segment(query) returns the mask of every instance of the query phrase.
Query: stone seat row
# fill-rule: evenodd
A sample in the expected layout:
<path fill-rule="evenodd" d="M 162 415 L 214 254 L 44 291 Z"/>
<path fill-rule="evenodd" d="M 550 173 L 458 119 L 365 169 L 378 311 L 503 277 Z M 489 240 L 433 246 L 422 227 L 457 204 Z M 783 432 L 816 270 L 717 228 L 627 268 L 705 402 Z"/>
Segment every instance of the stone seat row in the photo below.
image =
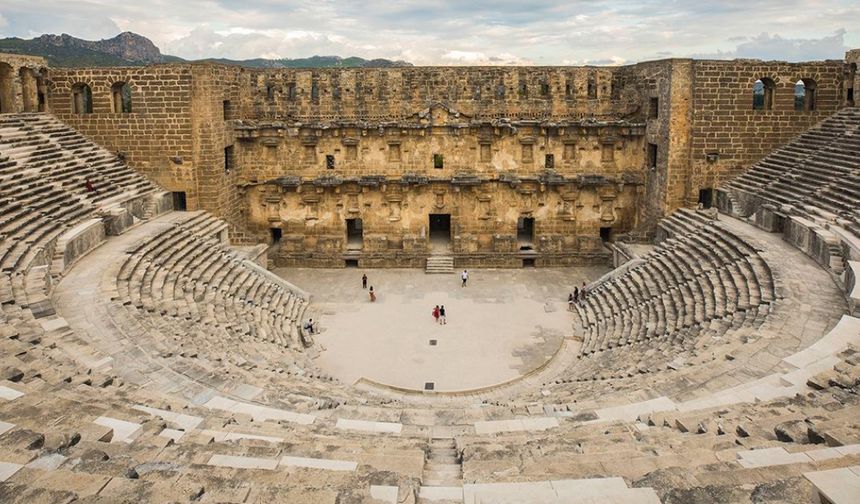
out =
<path fill-rule="evenodd" d="M 703 223 L 683 211 L 660 224 L 672 237 L 665 241 L 651 254 L 644 256 L 645 262 L 592 289 L 586 301 L 576 305 L 584 333 L 581 355 L 667 335 L 671 341 L 680 335 L 679 331 L 707 324 L 710 320 L 769 303 L 775 299 L 773 282 L 766 264 L 751 247 L 721 228 Z"/>
<path fill-rule="evenodd" d="M 181 319 L 193 325 L 203 322 L 214 323 L 228 331 L 254 337 L 289 347 L 299 344 L 299 326 L 307 304 L 303 299 L 264 278 L 244 265 L 234 254 L 220 245 L 220 241 L 210 235 L 223 231 L 224 223 L 205 215 L 195 215 L 185 223 L 166 230 L 136 249 L 123 266 L 118 277 L 118 290 L 122 299 L 142 312 Z"/>
<path fill-rule="evenodd" d="M 853 219 L 855 210 L 860 206 L 860 115 L 855 108 L 846 108 L 829 117 L 788 144 L 776 150 L 754 165 L 746 172 L 726 184 L 726 188 L 753 194 L 765 201 L 788 205 L 801 210 L 806 206 L 817 207 L 833 215 Z"/>
<path fill-rule="evenodd" d="M 21 124 L 16 131 L 27 133 L 19 136 L 0 136 L 0 151 L 19 161 L 19 165 L 25 170 L 33 171 L 60 185 L 63 189 L 86 198 L 95 203 L 103 202 L 119 196 L 148 193 L 156 190 L 155 186 L 147 179 L 138 174 L 114 154 L 99 147 L 52 116 L 45 114 L 22 114 L 14 117 L 14 124 Z M 89 179 L 97 190 L 93 193 L 88 192 L 85 183 Z"/>

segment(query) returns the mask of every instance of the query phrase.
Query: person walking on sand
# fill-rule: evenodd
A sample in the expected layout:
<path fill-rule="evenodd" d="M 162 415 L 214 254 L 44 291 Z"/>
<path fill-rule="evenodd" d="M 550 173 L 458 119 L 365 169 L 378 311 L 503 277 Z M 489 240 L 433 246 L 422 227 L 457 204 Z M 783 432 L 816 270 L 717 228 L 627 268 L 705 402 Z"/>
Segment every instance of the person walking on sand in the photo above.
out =
<path fill-rule="evenodd" d="M 366 274 L 363 274 L 362 277 L 362 287 L 363 289 L 367 289 L 367 287 L 368 279 Z"/>
<path fill-rule="evenodd" d="M 462 282 L 461 287 L 465 287 L 467 283 L 468 279 L 468 274 L 467 270 L 464 269 L 463 273 L 461 275 Z"/>
<path fill-rule="evenodd" d="M 440 324 L 447 324 L 446 313 L 446 311 L 444 305 L 443 305 L 439 308 Z"/>
<path fill-rule="evenodd" d="M 369 291 L 370 302 L 375 302 L 376 300 L 376 295 L 374 291 L 373 286 L 370 286 Z"/>
<path fill-rule="evenodd" d="M 439 305 L 436 305 L 432 311 L 432 315 L 434 318 L 435 323 L 440 323 L 440 309 Z"/>

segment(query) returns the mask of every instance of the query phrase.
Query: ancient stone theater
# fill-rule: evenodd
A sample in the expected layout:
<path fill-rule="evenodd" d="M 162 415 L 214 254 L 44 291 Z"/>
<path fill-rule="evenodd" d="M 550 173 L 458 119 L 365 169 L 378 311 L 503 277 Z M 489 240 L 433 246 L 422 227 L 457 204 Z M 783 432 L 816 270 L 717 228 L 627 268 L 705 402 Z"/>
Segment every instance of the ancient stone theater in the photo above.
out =
<path fill-rule="evenodd" d="M 200 62 L 100 68 L 52 68 L 40 57 L 0 55 L 0 503 L 208 502 L 357 504 L 618 503 L 860 503 L 860 166 L 859 49 L 840 60 L 807 62 L 671 59 L 608 67 L 435 67 L 263 69 Z"/>

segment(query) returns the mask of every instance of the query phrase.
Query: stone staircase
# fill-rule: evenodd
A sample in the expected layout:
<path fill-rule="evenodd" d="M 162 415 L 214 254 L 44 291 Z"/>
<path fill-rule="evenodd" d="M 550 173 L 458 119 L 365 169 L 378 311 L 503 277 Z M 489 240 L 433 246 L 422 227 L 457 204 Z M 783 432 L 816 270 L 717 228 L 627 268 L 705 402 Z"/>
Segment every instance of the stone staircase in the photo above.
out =
<path fill-rule="evenodd" d="M 449 274 L 454 273 L 454 261 L 452 256 L 442 256 L 432 255 L 427 258 L 425 273 L 430 274 Z"/>
<path fill-rule="evenodd" d="M 462 463 L 459 456 L 454 439 L 450 438 L 430 439 L 430 449 L 424 465 L 422 483 L 419 493 L 418 504 L 429 503 L 442 504 L 463 502 Z"/>

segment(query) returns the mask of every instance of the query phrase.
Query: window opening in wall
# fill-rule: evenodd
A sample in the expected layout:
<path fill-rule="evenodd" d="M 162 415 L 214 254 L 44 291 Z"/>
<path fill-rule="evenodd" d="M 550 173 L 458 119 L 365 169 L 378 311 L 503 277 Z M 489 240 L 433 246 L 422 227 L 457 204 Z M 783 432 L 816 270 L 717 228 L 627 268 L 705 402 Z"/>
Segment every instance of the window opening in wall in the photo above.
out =
<path fill-rule="evenodd" d="M 224 167 L 225 173 L 229 174 L 234 167 L 234 146 L 228 146 L 224 148 Z"/>
<path fill-rule="evenodd" d="M 496 90 L 495 92 L 496 98 L 500 99 L 505 97 L 505 87 L 503 83 L 501 83 L 496 86 Z"/>
<path fill-rule="evenodd" d="M 346 259 L 345 262 L 345 267 L 348 268 L 357 268 L 359 267 L 359 263 L 358 259 Z"/>
<path fill-rule="evenodd" d="M 587 82 L 587 95 L 588 99 L 597 99 L 597 87 L 595 79 L 592 77 L 590 77 Z"/>
<path fill-rule="evenodd" d="M 518 88 L 518 93 L 520 97 L 527 97 L 528 95 L 528 91 L 526 83 L 519 83 Z"/>
<path fill-rule="evenodd" d="M 357 159 L 357 146 L 355 145 L 347 145 L 346 148 L 346 159 L 349 161 L 353 161 Z"/>
<path fill-rule="evenodd" d="M 92 95 L 91 88 L 86 84 L 80 83 L 74 85 L 72 88 L 72 112 L 76 114 L 89 114 L 93 112 Z"/>
<path fill-rule="evenodd" d="M 772 110 L 773 106 L 773 97 L 775 85 L 773 80 L 767 77 L 755 80 L 753 87 L 753 110 Z"/>
<path fill-rule="evenodd" d="M 654 119 L 658 118 L 659 112 L 659 98 L 655 97 L 651 97 L 649 101 L 649 118 Z"/>
<path fill-rule="evenodd" d="M 437 153 L 433 155 L 433 165 L 435 169 L 443 169 L 444 167 L 444 161 L 443 154 Z"/>
<path fill-rule="evenodd" d="M 339 87 L 335 87 L 332 91 L 332 98 L 336 100 L 340 100 L 341 96 L 341 90 Z"/>
<path fill-rule="evenodd" d="M 657 168 L 658 146 L 655 144 L 648 143 L 648 162 L 649 166 L 652 170 Z"/>
<path fill-rule="evenodd" d="M 173 210 L 178 211 L 187 211 L 186 193 L 182 191 L 173 191 L 172 194 L 173 206 Z"/>
<path fill-rule="evenodd" d="M 706 209 L 711 208 L 713 201 L 713 188 L 704 188 L 699 190 L 699 195 L 698 202 L 702 207 Z"/>
<path fill-rule="evenodd" d="M 296 87 L 296 83 L 289 83 L 286 85 L 287 97 L 290 100 L 295 100 L 297 95 Z"/>
<path fill-rule="evenodd" d="M 271 240 L 270 242 L 272 245 L 277 244 L 281 241 L 282 237 L 282 228 L 278 227 L 271 227 L 270 230 L 270 234 Z"/>
<path fill-rule="evenodd" d="M 612 239 L 612 227 L 601 227 L 599 231 L 601 240 L 605 243 L 611 241 Z"/>
<path fill-rule="evenodd" d="M 480 84 L 473 87 L 473 99 L 476 100 L 480 100 L 481 98 L 482 92 Z"/>
<path fill-rule="evenodd" d="M 565 96 L 569 98 L 573 96 L 573 87 L 569 80 L 567 81 L 565 85 Z"/>
<path fill-rule="evenodd" d="M 111 91 L 112 103 L 112 108 L 114 113 L 132 113 L 131 93 L 131 89 L 127 82 L 117 82 L 112 85 Z"/>
<path fill-rule="evenodd" d="M 854 104 L 854 88 L 852 87 L 847 89 L 846 98 L 847 101 L 849 106 L 853 106 Z"/>
<path fill-rule="evenodd" d="M 330 154 L 327 154 L 325 160 L 327 169 L 334 169 L 335 167 L 335 156 Z"/>
<path fill-rule="evenodd" d="M 541 96 L 546 97 L 550 96 L 550 87 L 549 83 L 546 82 L 542 82 L 540 86 L 540 90 Z"/>
<path fill-rule="evenodd" d="M 546 154 L 545 157 L 545 167 L 546 169 L 550 169 L 554 168 L 554 154 Z"/>
<path fill-rule="evenodd" d="M 517 241 L 519 250 L 532 250 L 533 246 L 535 229 L 535 219 L 531 217 L 519 217 L 517 224 Z"/>
<path fill-rule="evenodd" d="M 347 237 L 347 249 L 357 250 L 362 248 L 363 244 L 363 226 L 362 219 L 358 218 L 354 218 L 350 219 L 346 219 Z"/>
<path fill-rule="evenodd" d="M 224 100 L 223 103 L 223 119 L 226 120 L 231 120 L 233 117 L 232 105 L 230 100 Z"/>
<path fill-rule="evenodd" d="M 15 111 L 15 105 L 14 76 L 12 66 L 6 63 L 0 63 L 0 113 L 7 113 Z"/>
<path fill-rule="evenodd" d="M 535 259 L 533 258 L 526 258 L 522 259 L 522 267 L 525 268 L 534 268 L 535 266 Z"/>
<path fill-rule="evenodd" d="M 795 111 L 814 111 L 816 107 L 816 82 L 812 79 L 801 79 L 795 83 Z"/>
<path fill-rule="evenodd" d="M 318 100 L 319 96 L 319 89 L 318 85 L 315 81 L 311 86 L 311 99 L 314 100 Z"/>
<path fill-rule="evenodd" d="M 273 101 L 275 96 L 275 87 L 273 83 L 267 81 L 266 86 L 266 99 L 270 101 Z"/>

